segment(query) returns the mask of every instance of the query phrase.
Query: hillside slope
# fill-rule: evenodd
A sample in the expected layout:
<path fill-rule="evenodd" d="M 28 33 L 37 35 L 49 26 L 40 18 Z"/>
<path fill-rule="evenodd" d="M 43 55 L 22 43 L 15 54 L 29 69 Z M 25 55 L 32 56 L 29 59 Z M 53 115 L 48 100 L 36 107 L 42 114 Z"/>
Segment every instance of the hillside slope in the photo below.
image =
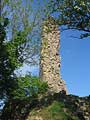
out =
<path fill-rule="evenodd" d="M 86 97 L 80 97 L 72 95 L 67 95 L 63 93 L 55 93 L 57 94 L 45 96 L 40 99 L 36 98 L 37 99 L 33 98 L 31 101 L 30 99 L 26 100 L 21 100 L 21 101 L 16 100 L 11 103 L 12 102 L 7 103 L 7 105 L 4 109 L 4 111 L 0 120 L 90 120 L 90 96 Z"/>
<path fill-rule="evenodd" d="M 67 96 L 63 94 L 56 94 L 52 97 L 53 96 L 48 96 L 47 100 L 46 98 L 47 103 L 48 104 L 46 104 L 40 108 L 40 107 L 35 108 L 30 112 L 28 117 L 27 120 L 90 120 L 90 97 L 80 97 L 72 95 L 69 95 Z"/>

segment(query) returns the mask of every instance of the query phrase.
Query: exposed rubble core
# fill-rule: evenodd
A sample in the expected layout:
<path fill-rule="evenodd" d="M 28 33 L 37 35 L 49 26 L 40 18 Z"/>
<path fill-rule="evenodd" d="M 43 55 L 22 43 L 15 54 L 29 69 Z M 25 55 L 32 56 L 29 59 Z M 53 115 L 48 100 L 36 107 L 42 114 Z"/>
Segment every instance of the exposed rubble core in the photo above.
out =
<path fill-rule="evenodd" d="M 60 29 L 59 31 L 58 26 L 55 21 L 54 18 L 50 17 L 45 21 L 44 22 L 42 28 L 42 35 L 41 50 L 40 65 L 40 76 L 41 80 L 43 80 L 47 82 L 49 87 L 49 92 L 55 92 L 57 93 L 63 90 L 66 91 L 67 91 L 66 88 L 65 82 L 61 79 L 60 72 L 61 61 L 60 58 L 59 54 L 60 46 Z"/>

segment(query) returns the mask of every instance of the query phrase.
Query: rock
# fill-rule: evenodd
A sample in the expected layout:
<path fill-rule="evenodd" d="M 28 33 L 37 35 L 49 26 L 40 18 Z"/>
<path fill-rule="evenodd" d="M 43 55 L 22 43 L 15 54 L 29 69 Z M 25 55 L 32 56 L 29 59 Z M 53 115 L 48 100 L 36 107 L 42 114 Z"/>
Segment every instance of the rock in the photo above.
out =
<path fill-rule="evenodd" d="M 38 116 L 31 116 L 30 118 L 30 116 L 25 120 L 43 120 L 42 117 Z"/>

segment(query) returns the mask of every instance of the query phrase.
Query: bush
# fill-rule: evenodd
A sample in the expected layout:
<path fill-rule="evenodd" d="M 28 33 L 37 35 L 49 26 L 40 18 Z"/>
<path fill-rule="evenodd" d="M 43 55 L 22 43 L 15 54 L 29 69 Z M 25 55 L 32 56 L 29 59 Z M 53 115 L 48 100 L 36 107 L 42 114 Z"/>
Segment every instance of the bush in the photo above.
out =
<path fill-rule="evenodd" d="M 16 98 L 20 99 L 18 98 L 23 99 L 27 97 L 37 97 L 39 93 L 40 94 L 43 94 L 47 91 L 48 87 L 47 83 L 42 81 L 41 81 L 39 77 L 32 77 L 28 75 L 24 76 L 26 77 L 22 77 L 18 78 L 18 86 L 19 84 L 18 88 L 19 89 L 17 89 L 13 92 L 14 96 L 14 99 L 18 99 Z"/>

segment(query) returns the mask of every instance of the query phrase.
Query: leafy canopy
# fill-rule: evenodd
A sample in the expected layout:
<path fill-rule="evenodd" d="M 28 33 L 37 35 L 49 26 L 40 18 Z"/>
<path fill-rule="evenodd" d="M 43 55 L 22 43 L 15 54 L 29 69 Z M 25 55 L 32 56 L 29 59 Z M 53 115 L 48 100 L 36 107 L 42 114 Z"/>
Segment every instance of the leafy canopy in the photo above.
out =
<path fill-rule="evenodd" d="M 12 92 L 14 88 L 15 90 L 17 86 L 17 80 L 14 74 L 14 71 L 16 67 L 14 63 L 13 65 L 12 59 L 9 58 L 9 54 L 8 50 L 10 49 L 7 49 L 8 43 L 7 44 L 5 40 L 6 34 L 5 28 L 7 24 L 5 23 L 8 23 L 8 19 L 5 19 L 3 25 L 0 21 L 0 98 L 3 98 L 7 96 L 9 97 L 13 96 L 11 94 L 11 90 Z M 15 56 L 13 56 L 13 59 L 17 59 L 15 58 L 19 57 L 15 54 Z M 15 50 L 15 52 L 16 54 L 17 50 Z M 13 51 L 13 50 L 14 49 L 10 50 Z"/>
<path fill-rule="evenodd" d="M 66 25 L 68 29 L 74 29 L 81 30 L 87 33 L 81 35 L 81 38 L 90 36 L 90 0 L 50 0 L 49 9 L 50 7 L 51 13 L 55 13 L 55 11 L 58 15 L 57 21 L 59 25 Z"/>

